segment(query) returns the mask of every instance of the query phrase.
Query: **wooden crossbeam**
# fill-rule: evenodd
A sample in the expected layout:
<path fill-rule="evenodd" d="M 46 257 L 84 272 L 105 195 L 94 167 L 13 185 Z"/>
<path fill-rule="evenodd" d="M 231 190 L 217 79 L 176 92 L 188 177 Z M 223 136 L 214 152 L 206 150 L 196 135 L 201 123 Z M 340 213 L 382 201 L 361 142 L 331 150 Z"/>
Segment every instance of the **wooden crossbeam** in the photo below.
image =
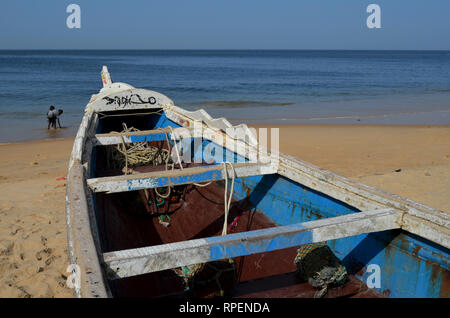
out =
<path fill-rule="evenodd" d="M 122 143 L 122 141 L 127 144 L 136 142 L 149 141 L 160 141 L 165 140 L 166 136 L 165 135 L 167 132 L 167 137 L 171 140 L 180 140 L 180 136 L 189 132 L 190 136 L 194 134 L 194 129 L 182 127 L 183 128 L 173 128 L 174 135 L 172 138 L 172 130 L 169 128 L 163 128 L 159 129 L 138 131 L 124 132 L 116 132 L 100 134 L 96 134 L 93 140 L 94 145 L 97 146 L 114 145 Z"/>
<path fill-rule="evenodd" d="M 138 174 L 96 178 L 88 179 L 87 183 L 93 192 L 102 192 L 113 193 L 131 191 L 153 188 L 163 187 L 194 183 L 223 180 L 225 177 L 223 165 L 217 164 L 190 168 L 151 172 Z M 235 178 L 239 178 L 258 175 L 271 174 L 276 173 L 277 167 L 269 164 L 249 163 L 234 163 Z M 227 172 L 228 178 L 232 177 L 233 172 L 227 164 Z"/>
<path fill-rule="evenodd" d="M 106 265 L 109 278 L 114 279 L 132 276 L 195 264 L 271 251 L 298 246 L 304 244 L 332 240 L 362 234 L 400 228 L 401 213 L 393 209 L 384 209 L 356 213 L 330 218 L 284 226 L 227 235 L 147 247 L 104 253 L 103 257 Z"/>

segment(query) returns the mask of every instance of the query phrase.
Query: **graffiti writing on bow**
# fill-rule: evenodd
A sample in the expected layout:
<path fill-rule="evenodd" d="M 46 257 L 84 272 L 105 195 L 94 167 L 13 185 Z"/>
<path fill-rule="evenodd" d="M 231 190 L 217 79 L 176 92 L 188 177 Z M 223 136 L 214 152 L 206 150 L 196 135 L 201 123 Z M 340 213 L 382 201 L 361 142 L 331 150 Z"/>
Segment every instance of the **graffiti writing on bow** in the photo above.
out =
<path fill-rule="evenodd" d="M 148 97 L 148 99 L 147 100 L 142 98 L 139 94 L 132 94 L 128 96 L 103 97 L 103 100 L 106 100 L 106 105 L 110 105 L 113 104 L 119 106 L 119 107 L 132 105 L 147 104 L 155 104 L 156 102 L 156 98 L 152 97 Z"/>

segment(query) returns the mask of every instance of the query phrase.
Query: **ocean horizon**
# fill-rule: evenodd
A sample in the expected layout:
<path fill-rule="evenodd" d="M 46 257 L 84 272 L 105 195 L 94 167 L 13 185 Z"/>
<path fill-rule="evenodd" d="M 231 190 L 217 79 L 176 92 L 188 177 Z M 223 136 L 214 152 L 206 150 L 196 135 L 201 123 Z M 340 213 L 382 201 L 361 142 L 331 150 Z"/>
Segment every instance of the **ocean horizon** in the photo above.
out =
<path fill-rule="evenodd" d="M 174 101 L 176 105 L 189 110 L 203 108 L 214 117 L 225 117 L 233 123 L 266 123 L 381 124 L 404 125 L 410 124 L 441 125 L 450 124 L 450 51 L 324 50 L 0 50 L 0 143 L 74 136 L 91 95 L 97 93 L 102 86 L 100 72 L 103 65 L 107 65 L 113 81 L 125 82 L 135 87 L 154 90 L 166 95 Z M 45 115 L 50 105 L 63 109 L 62 124 L 64 129 L 49 132 Z"/>

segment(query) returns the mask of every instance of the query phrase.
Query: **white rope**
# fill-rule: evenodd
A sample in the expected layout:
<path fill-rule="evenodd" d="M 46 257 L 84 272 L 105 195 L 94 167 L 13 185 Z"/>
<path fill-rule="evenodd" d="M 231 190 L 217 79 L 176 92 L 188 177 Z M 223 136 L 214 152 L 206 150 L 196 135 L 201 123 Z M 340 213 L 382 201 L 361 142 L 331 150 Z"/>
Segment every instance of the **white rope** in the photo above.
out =
<path fill-rule="evenodd" d="M 224 198 L 224 223 L 222 233 L 222 235 L 227 235 L 227 226 L 228 228 L 227 222 L 231 201 L 233 194 L 234 185 L 235 177 L 235 171 L 233 165 L 229 162 L 223 162 L 224 174 L 225 185 Z M 228 180 L 228 176 L 227 165 L 228 163 L 231 167 L 233 172 L 231 177 L 232 181 L 230 192 L 230 194 L 227 201 Z"/>
<path fill-rule="evenodd" d="M 223 170 L 225 183 L 224 198 L 224 223 L 222 232 L 222 236 L 227 234 L 227 221 L 233 193 L 235 177 L 235 171 L 233 165 L 229 162 L 223 162 Z M 181 158 L 173 129 L 170 125 L 168 127 L 171 133 L 172 140 L 174 141 L 174 146 L 177 157 L 177 159 L 180 169 L 183 170 Z M 231 166 L 232 172 L 233 172 L 231 177 L 232 181 L 231 186 L 229 197 L 227 199 L 228 187 L 228 173 L 227 164 Z M 168 190 L 165 195 L 160 194 L 156 187 L 155 190 L 156 194 L 162 198 L 166 199 L 170 196 L 171 192 L 171 187 L 167 186 Z M 205 187 L 211 184 L 212 180 L 204 184 L 194 183 L 193 184 L 200 187 Z M 167 132 L 159 129 L 164 132 L 167 143 L 170 149 L 170 143 L 168 139 Z M 168 171 L 168 162 L 169 156 L 166 157 L 165 164 L 165 170 Z M 125 150 L 126 167 L 127 165 L 127 155 Z M 122 144 L 124 148 L 125 145 L 122 135 Z M 123 123 L 125 130 L 128 130 L 125 124 Z M 174 164 L 172 164 L 172 171 L 174 168 Z"/>
<path fill-rule="evenodd" d="M 158 128 L 158 130 L 163 132 L 165 134 L 165 138 L 169 149 L 168 151 L 169 155 L 167 157 L 165 161 L 165 169 L 167 172 L 168 168 L 168 164 L 170 153 L 170 143 L 168 138 L 167 131 L 166 131 L 162 129 Z M 155 193 L 162 198 L 166 199 L 170 196 L 171 192 L 171 186 L 167 186 L 168 190 L 166 194 L 165 195 L 161 195 L 158 191 L 158 188 L 155 188 Z M 174 164 L 172 164 L 172 171 L 174 168 Z M 173 131 L 172 127 L 168 126 L 170 127 L 172 132 L 174 132 Z M 173 138 L 173 133 L 172 136 Z"/>
<path fill-rule="evenodd" d="M 155 193 L 162 198 L 166 199 L 170 196 L 171 192 L 171 188 L 169 185 L 168 188 L 167 186 L 168 190 L 166 194 L 164 195 L 160 194 L 157 189 L 159 188 L 153 188 L 155 189 Z"/>
<path fill-rule="evenodd" d="M 234 166 L 229 162 L 223 162 L 224 176 L 225 183 L 224 200 L 224 223 L 222 232 L 222 236 L 227 234 L 227 221 L 232 198 L 233 194 L 235 177 L 235 173 Z M 168 128 L 170 129 L 172 138 L 174 142 L 174 146 L 180 168 L 182 171 L 183 169 L 181 159 L 178 149 L 177 144 L 173 129 L 170 125 Z M 228 185 L 228 175 L 227 164 L 231 166 L 232 171 L 232 175 L 231 177 L 232 181 L 231 185 L 230 194 L 227 199 Z M 209 181 L 208 183 L 204 184 L 192 183 L 197 186 L 203 187 L 207 186 L 213 182 Z"/>

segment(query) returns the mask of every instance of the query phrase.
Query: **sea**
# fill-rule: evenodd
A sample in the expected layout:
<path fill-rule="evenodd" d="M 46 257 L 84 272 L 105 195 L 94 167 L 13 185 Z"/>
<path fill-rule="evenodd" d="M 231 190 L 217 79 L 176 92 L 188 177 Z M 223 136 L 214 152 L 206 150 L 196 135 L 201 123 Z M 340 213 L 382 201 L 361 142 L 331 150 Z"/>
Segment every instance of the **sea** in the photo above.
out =
<path fill-rule="evenodd" d="M 6 50 L 0 52 L 0 143 L 5 143 L 75 136 L 86 105 L 92 94 L 96 94 L 102 86 L 100 74 L 103 65 L 108 66 L 113 81 L 128 83 L 134 87 L 155 90 L 170 97 L 176 105 L 191 110 L 203 108 L 214 117 L 225 117 L 233 123 L 262 124 L 370 124 L 393 125 L 450 125 L 450 51 L 344 51 L 322 50 L 100 50 L 26 50 L 20 51 Z M 61 119 L 62 129 L 48 131 L 46 116 L 50 104 L 64 111 Z"/>

